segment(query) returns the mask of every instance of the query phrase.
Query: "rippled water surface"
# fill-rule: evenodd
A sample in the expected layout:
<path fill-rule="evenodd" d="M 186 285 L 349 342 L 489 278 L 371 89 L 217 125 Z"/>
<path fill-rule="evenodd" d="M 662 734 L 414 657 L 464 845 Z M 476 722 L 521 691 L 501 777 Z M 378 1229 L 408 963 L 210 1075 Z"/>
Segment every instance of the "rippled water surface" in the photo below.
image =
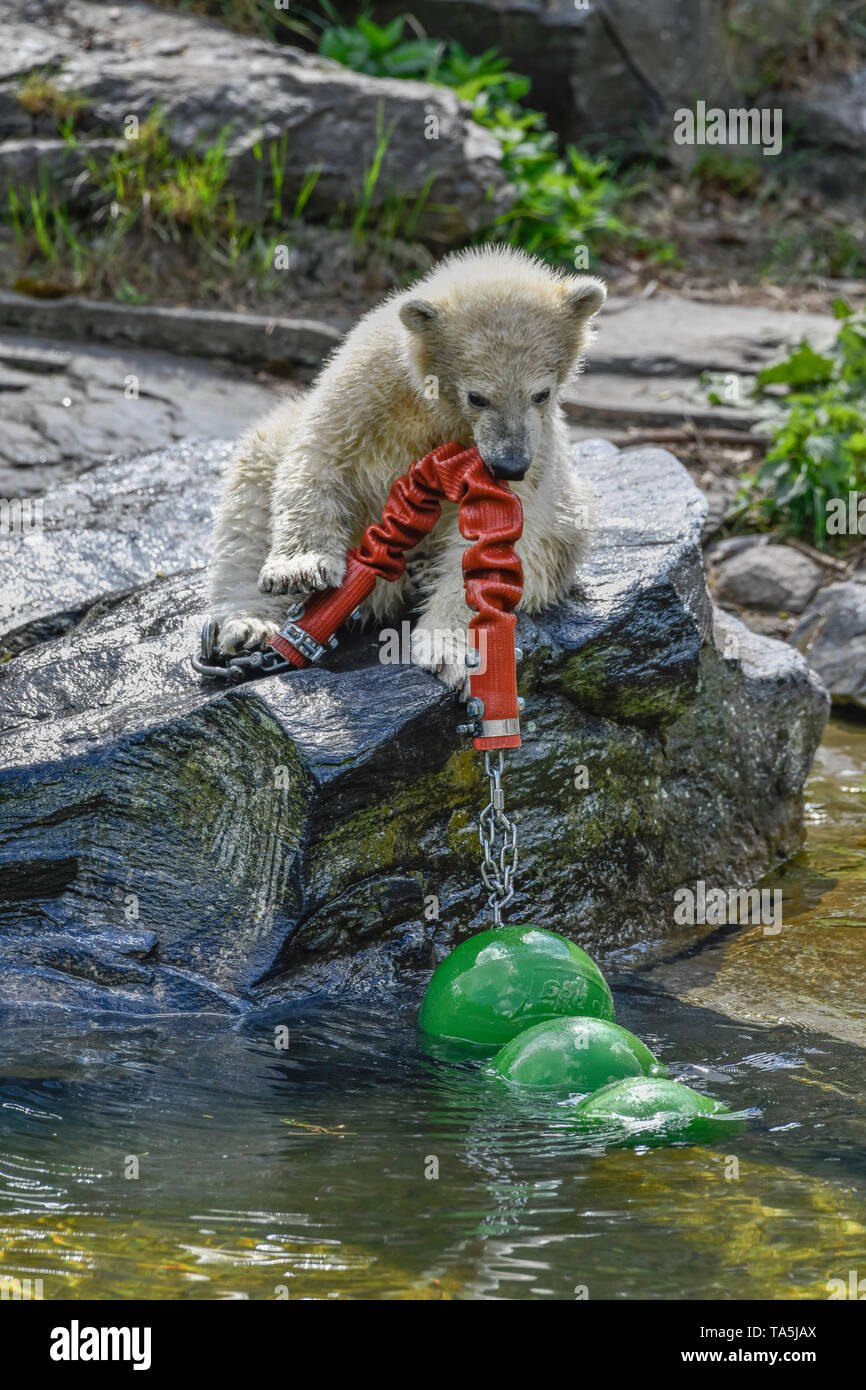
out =
<path fill-rule="evenodd" d="M 25 1024 L 17 1012 L 4 1015 L 0 1089 L 0 1277 L 41 1279 L 44 1298 L 531 1298 L 654 1299 L 826 1297 L 826 1280 L 866 1269 L 866 1110 L 864 1106 L 866 963 L 866 727 L 835 722 L 829 730 L 809 787 L 808 848 L 775 880 L 785 891 L 785 929 L 772 941 L 753 929 L 728 929 L 686 958 L 624 980 L 616 991 L 618 1020 L 643 1037 L 678 1077 L 737 1108 L 757 1109 L 747 1131 L 713 1146 L 594 1150 L 575 1135 L 567 1104 L 516 1098 L 474 1069 L 433 1062 L 418 1051 L 413 998 L 388 1008 L 330 1003 L 236 1030 L 212 1023 L 95 1025 L 67 1019 Z M 274 1022 L 289 1025 L 289 1050 L 275 1048 Z"/>

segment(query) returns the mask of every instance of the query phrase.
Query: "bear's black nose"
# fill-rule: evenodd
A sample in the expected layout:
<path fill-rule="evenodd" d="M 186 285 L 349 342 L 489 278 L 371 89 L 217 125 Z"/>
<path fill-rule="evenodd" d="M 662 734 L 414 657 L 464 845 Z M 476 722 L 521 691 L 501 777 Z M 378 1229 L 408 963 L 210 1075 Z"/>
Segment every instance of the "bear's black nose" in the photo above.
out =
<path fill-rule="evenodd" d="M 517 450 L 499 455 L 489 461 L 489 467 L 495 478 L 511 481 L 520 480 L 524 478 L 531 464 L 531 456 L 524 450 Z"/>

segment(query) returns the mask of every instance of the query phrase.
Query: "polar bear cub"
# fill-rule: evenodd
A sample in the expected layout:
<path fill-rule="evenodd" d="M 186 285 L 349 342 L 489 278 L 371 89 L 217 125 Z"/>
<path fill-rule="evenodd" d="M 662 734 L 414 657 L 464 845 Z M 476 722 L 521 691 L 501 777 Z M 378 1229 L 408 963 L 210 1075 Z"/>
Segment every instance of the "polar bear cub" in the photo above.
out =
<path fill-rule="evenodd" d="M 525 572 L 521 608 L 535 614 L 563 596 L 588 545 L 592 498 L 571 465 L 560 397 L 566 382 L 580 369 L 592 319 L 605 301 L 605 287 L 596 277 L 563 275 L 521 251 L 500 247 L 463 251 L 442 261 L 409 289 L 392 295 L 361 319 L 324 367 L 307 396 L 281 403 L 242 438 L 217 512 L 209 577 L 209 603 L 220 653 L 227 656 L 266 645 L 300 597 L 343 581 L 347 548 L 357 543 L 367 525 L 379 518 L 391 486 L 416 459 L 449 440 L 476 447 L 495 476 L 508 480 L 524 508 L 524 531 L 517 548 Z M 413 660 L 436 672 L 450 688 L 465 690 L 467 675 L 458 640 L 472 615 L 465 604 L 461 560 L 467 542 L 459 535 L 456 507 L 445 502 L 438 526 L 414 553 L 405 577 L 394 584 L 379 580 L 361 615 L 376 621 L 394 618 L 414 602 L 421 609 L 413 638 Z M 455 634 L 451 651 L 440 634 Z"/>

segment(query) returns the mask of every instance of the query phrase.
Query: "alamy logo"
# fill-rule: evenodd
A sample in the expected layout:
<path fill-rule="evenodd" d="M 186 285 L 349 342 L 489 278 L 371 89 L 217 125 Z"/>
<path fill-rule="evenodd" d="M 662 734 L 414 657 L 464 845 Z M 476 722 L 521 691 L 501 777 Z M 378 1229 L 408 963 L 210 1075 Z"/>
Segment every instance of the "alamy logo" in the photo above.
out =
<path fill-rule="evenodd" d="M 847 1299 L 861 1301 L 866 1300 L 866 1277 L 858 1277 L 858 1271 L 849 1269 L 847 1281 L 841 1277 L 831 1278 L 827 1281 L 826 1287 L 830 1301 Z"/>
<path fill-rule="evenodd" d="M 782 890 L 706 888 L 705 881 L 698 880 L 693 889 L 685 887 L 675 890 L 674 922 L 684 925 L 707 924 L 714 925 L 737 924 L 759 924 L 764 926 L 765 935 L 774 935 L 782 930 Z"/>
<path fill-rule="evenodd" d="M 55 1327 L 51 1333 L 50 1358 L 56 1361 L 132 1361 L 134 1370 L 148 1370 L 151 1365 L 151 1328 L 107 1327 L 80 1326 L 79 1320 L 72 1320 L 70 1327 Z"/>
<path fill-rule="evenodd" d="M 866 535 L 866 495 L 862 496 L 858 491 L 850 490 L 847 495 L 847 499 L 836 497 L 829 498 L 824 502 L 827 515 L 826 528 L 828 534 Z"/>
<path fill-rule="evenodd" d="M 399 631 L 394 628 L 385 628 L 379 631 L 379 662 L 385 665 L 405 665 L 418 664 L 426 666 L 436 663 L 464 664 L 476 674 L 483 674 L 487 667 L 487 632 L 483 628 L 474 633 L 476 647 L 469 648 L 466 629 L 427 629 L 420 627 L 413 631 L 409 622 L 404 620 Z"/>
<path fill-rule="evenodd" d="M 0 536 L 21 535 L 42 535 L 44 518 L 44 498 L 0 498 Z"/>
<path fill-rule="evenodd" d="M 0 1279 L 0 1301 L 16 1301 L 43 1300 L 43 1280 L 39 1278 L 34 1279 L 3 1276 Z"/>
<path fill-rule="evenodd" d="M 763 156 L 778 155 L 782 147 L 782 108 L 757 108 L 707 109 L 706 101 L 698 100 L 694 111 L 688 108 L 680 108 L 674 114 L 674 142 L 680 145 L 746 145 L 761 146 Z"/>

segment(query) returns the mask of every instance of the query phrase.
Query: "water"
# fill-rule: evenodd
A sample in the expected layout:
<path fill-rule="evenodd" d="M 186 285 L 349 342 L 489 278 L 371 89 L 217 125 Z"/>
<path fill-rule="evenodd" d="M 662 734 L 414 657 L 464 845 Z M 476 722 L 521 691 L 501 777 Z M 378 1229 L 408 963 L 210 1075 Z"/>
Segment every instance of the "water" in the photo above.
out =
<path fill-rule="evenodd" d="M 772 941 L 751 927 L 722 931 L 700 949 L 645 974 L 628 975 L 615 990 L 619 1021 L 639 1034 L 680 1078 L 737 1108 L 756 1108 L 748 1130 L 714 1145 L 601 1151 L 574 1137 L 566 1104 L 510 1096 L 474 1069 L 432 1062 L 417 1047 L 414 998 L 386 1007 L 330 1002 L 238 1029 L 210 1023 L 95 1024 L 66 1018 L 27 1024 L 7 1012 L 0 1082 L 0 1278 L 41 1279 L 44 1298 L 567 1299 L 774 1299 L 825 1298 L 827 1279 L 866 1274 L 866 1127 L 862 1082 L 866 961 L 866 735 L 864 726 L 835 722 L 829 729 L 810 783 L 807 849 L 774 880 L 785 890 L 785 930 Z M 281 1023 L 289 1027 L 287 1051 L 275 1047 Z"/>

